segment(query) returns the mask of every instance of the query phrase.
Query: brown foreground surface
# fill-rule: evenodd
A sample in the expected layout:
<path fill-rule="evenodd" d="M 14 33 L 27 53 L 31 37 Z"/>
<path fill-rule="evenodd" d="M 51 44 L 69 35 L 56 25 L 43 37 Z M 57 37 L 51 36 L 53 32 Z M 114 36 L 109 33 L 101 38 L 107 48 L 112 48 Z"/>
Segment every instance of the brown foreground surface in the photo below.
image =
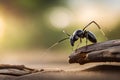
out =
<path fill-rule="evenodd" d="M 31 52 L 25 51 L 27 52 L 8 52 L 1 54 L 0 59 L 0 63 L 3 64 L 21 65 L 25 65 L 27 67 L 35 69 L 40 70 L 39 72 L 32 73 L 20 76 L 6 75 L 0 74 L 0 80 L 119 80 L 120 78 L 120 63 L 112 63 L 108 62 L 100 63 L 89 63 L 84 65 L 74 64 L 69 64 L 68 62 L 68 58 L 69 54 L 65 54 L 60 52 L 60 54 L 58 53 L 50 53 L 42 54 L 42 52 L 36 51 L 29 51 Z"/>
<path fill-rule="evenodd" d="M 67 71 L 59 69 L 42 69 L 38 72 L 34 73 L 21 76 L 17 76 L 5 75 L 0 75 L 0 80 L 108 80 L 106 79 L 111 80 L 119 80 L 120 78 L 120 66 L 116 65 L 98 65 L 100 66 L 96 66 L 83 70 L 72 70 L 68 71 L 70 70 Z"/>
<path fill-rule="evenodd" d="M 0 80 L 118 80 L 120 77 L 120 66 L 114 65 L 100 65 L 98 66 L 92 67 L 84 70 L 78 71 L 80 70 L 70 71 L 59 70 L 57 69 L 58 70 L 54 69 L 56 70 L 49 69 L 44 70 L 46 69 L 44 69 L 41 71 L 35 73 L 29 74 L 22 76 L 18 76 L 4 75 L 0 75 Z"/>

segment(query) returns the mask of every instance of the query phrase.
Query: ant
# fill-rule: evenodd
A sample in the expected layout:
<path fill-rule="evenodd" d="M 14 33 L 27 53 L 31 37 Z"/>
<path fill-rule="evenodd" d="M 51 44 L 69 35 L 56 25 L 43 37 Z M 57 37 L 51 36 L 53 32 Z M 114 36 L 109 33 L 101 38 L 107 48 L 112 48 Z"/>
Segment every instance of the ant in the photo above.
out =
<path fill-rule="evenodd" d="M 64 31 L 63 32 L 69 37 L 67 37 L 63 39 L 62 39 L 50 47 L 51 48 L 65 40 L 70 39 L 70 43 L 73 48 L 75 41 L 78 41 L 76 40 L 80 39 L 80 43 L 82 43 L 82 39 L 85 38 L 86 38 L 86 47 L 87 45 L 87 40 L 88 40 L 93 43 L 97 43 L 97 40 L 95 35 L 91 32 L 86 30 L 87 27 L 93 23 L 96 24 L 99 29 L 104 36 L 106 37 L 105 34 L 101 28 L 95 21 L 92 21 L 81 30 L 75 30 L 72 35 L 69 34 Z"/>

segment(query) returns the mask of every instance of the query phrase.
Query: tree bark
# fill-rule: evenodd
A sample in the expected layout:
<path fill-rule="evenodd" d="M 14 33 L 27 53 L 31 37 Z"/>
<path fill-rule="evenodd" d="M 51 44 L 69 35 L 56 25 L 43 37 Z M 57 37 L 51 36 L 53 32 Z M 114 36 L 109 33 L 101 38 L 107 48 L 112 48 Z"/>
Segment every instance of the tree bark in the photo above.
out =
<path fill-rule="evenodd" d="M 111 40 L 104 42 L 103 42 L 92 44 L 85 46 L 82 47 L 77 49 L 74 51 L 72 53 L 69 57 L 69 63 L 76 63 L 83 64 L 91 62 L 120 62 L 120 39 L 116 40 Z"/>

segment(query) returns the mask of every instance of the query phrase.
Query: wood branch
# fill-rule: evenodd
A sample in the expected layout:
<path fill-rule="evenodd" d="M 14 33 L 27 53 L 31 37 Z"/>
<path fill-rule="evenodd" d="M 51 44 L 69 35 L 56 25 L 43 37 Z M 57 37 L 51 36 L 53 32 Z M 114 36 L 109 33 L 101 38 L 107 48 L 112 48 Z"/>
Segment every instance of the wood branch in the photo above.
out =
<path fill-rule="evenodd" d="M 14 65 L 4 64 L 0 64 L 0 74 L 8 75 L 19 76 L 20 76 L 32 73 L 38 72 L 40 70 L 33 69 L 26 67 L 23 65 Z"/>
<path fill-rule="evenodd" d="M 111 40 L 104 42 L 103 42 L 92 44 L 85 46 L 82 47 L 77 49 L 74 51 L 72 53 L 69 57 L 69 63 L 76 63 L 83 64 L 91 62 L 120 62 L 120 39 L 116 40 Z"/>

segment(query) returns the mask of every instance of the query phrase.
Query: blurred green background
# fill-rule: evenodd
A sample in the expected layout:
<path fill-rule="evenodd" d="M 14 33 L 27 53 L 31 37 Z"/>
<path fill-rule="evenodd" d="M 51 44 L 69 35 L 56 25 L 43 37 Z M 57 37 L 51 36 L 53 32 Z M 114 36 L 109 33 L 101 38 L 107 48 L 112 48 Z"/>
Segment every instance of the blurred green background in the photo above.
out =
<path fill-rule="evenodd" d="M 95 21 L 99 24 L 105 33 L 109 40 L 112 39 L 119 39 L 120 37 L 120 31 L 119 33 L 120 27 L 120 4 L 119 6 L 120 1 L 118 0 L 0 0 L 0 50 L 10 50 L 29 49 L 39 49 L 43 50 L 46 49 L 59 40 L 67 36 L 61 31 L 64 30 L 68 32 L 68 33 L 72 34 L 74 30 L 79 29 L 81 29 L 90 22 L 94 20 Z M 104 41 L 105 41 L 105 38 L 101 33 L 97 27 L 93 24 L 92 26 L 87 29 L 95 33 L 99 42 Z M 53 50 L 62 50 L 66 49 L 67 50 L 71 49 L 71 47 L 68 40 L 53 48 Z M 84 39 L 81 45 L 81 46 L 85 45 Z"/>

